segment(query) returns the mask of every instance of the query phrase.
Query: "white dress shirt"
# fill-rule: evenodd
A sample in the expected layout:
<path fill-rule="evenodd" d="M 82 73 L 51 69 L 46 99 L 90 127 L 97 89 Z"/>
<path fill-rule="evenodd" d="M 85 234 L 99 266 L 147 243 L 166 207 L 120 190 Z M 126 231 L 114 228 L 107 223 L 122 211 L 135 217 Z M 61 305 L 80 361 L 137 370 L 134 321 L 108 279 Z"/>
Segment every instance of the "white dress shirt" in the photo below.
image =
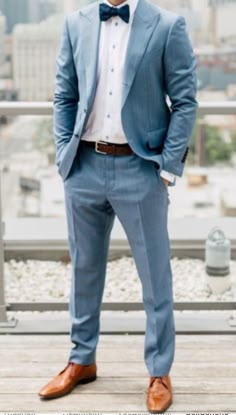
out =
<path fill-rule="evenodd" d="M 114 143 L 128 143 L 123 130 L 121 119 L 121 101 L 123 72 L 125 57 L 130 31 L 135 10 L 138 0 L 127 0 L 116 7 L 121 7 L 128 3 L 130 10 L 130 18 L 128 24 L 121 19 L 120 16 L 113 16 L 107 20 L 101 22 L 101 28 L 99 44 L 98 66 L 97 77 L 97 85 L 95 97 L 92 109 L 88 119 L 85 131 L 81 138 L 82 140 L 95 141 L 101 140 Z M 162 169 L 160 175 L 173 183 L 176 176 Z M 110 6 L 115 7 L 107 0 L 102 1 Z"/>

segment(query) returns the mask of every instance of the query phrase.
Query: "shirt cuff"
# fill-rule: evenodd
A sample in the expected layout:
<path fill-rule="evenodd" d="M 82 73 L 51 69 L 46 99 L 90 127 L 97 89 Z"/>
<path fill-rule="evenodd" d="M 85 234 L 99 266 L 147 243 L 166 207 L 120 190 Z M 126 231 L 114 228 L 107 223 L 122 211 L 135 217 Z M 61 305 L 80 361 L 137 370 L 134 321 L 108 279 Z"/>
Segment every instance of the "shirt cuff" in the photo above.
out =
<path fill-rule="evenodd" d="M 160 172 L 160 175 L 164 178 L 173 183 L 175 180 L 175 175 L 167 171 L 162 169 Z"/>

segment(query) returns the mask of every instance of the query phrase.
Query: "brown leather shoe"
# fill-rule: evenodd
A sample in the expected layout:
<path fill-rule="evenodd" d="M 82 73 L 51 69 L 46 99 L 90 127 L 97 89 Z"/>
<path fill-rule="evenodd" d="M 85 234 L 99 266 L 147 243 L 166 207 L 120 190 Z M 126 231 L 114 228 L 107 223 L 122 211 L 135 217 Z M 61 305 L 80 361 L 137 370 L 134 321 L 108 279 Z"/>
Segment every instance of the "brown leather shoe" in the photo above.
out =
<path fill-rule="evenodd" d="M 171 405 L 172 401 L 172 389 L 170 377 L 169 375 L 158 377 L 150 377 L 149 388 L 148 386 L 146 403 L 148 410 L 152 413 L 162 413 Z"/>
<path fill-rule="evenodd" d="M 46 399 L 57 398 L 65 395 L 72 391 L 73 388 L 78 384 L 83 384 L 88 383 L 94 381 L 97 377 L 96 372 L 97 368 L 95 363 L 88 365 L 83 365 L 72 362 L 69 361 L 64 369 L 50 381 L 46 385 L 42 387 L 38 394 L 41 398 Z"/>

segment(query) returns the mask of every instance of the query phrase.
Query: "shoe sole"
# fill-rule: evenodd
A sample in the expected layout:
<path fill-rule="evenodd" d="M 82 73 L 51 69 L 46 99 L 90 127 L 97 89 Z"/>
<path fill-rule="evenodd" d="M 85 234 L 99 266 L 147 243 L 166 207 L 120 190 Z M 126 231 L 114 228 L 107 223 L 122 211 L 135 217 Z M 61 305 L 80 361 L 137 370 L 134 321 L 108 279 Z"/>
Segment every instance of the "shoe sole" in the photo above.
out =
<path fill-rule="evenodd" d="M 166 407 L 161 409 L 160 411 L 156 410 L 152 410 L 148 408 L 148 405 L 147 407 L 148 411 L 153 414 L 159 414 L 165 412 L 169 407 L 172 403 L 173 401 L 171 400 L 166 406 Z"/>
<path fill-rule="evenodd" d="M 97 379 L 97 375 L 94 376 L 90 378 L 87 378 L 81 379 L 70 389 L 62 393 L 63 392 L 60 392 L 44 396 L 39 394 L 40 399 L 45 400 L 56 398 L 58 398 L 66 395 L 70 393 L 77 385 L 82 384 L 87 384 L 96 380 Z"/>

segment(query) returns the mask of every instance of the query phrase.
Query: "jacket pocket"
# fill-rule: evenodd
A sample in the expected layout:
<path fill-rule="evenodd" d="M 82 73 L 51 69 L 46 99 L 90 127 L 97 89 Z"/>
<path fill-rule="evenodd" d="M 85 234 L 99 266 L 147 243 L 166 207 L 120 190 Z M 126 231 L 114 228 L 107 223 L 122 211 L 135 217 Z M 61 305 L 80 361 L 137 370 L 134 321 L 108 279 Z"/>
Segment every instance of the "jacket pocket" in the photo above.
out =
<path fill-rule="evenodd" d="M 167 127 L 163 127 L 158 129 L 147 133 L 147 145 L 150 149 L 155 150 L 158 152 L 161 152 L 163 147 L 167 131 Z"/>

